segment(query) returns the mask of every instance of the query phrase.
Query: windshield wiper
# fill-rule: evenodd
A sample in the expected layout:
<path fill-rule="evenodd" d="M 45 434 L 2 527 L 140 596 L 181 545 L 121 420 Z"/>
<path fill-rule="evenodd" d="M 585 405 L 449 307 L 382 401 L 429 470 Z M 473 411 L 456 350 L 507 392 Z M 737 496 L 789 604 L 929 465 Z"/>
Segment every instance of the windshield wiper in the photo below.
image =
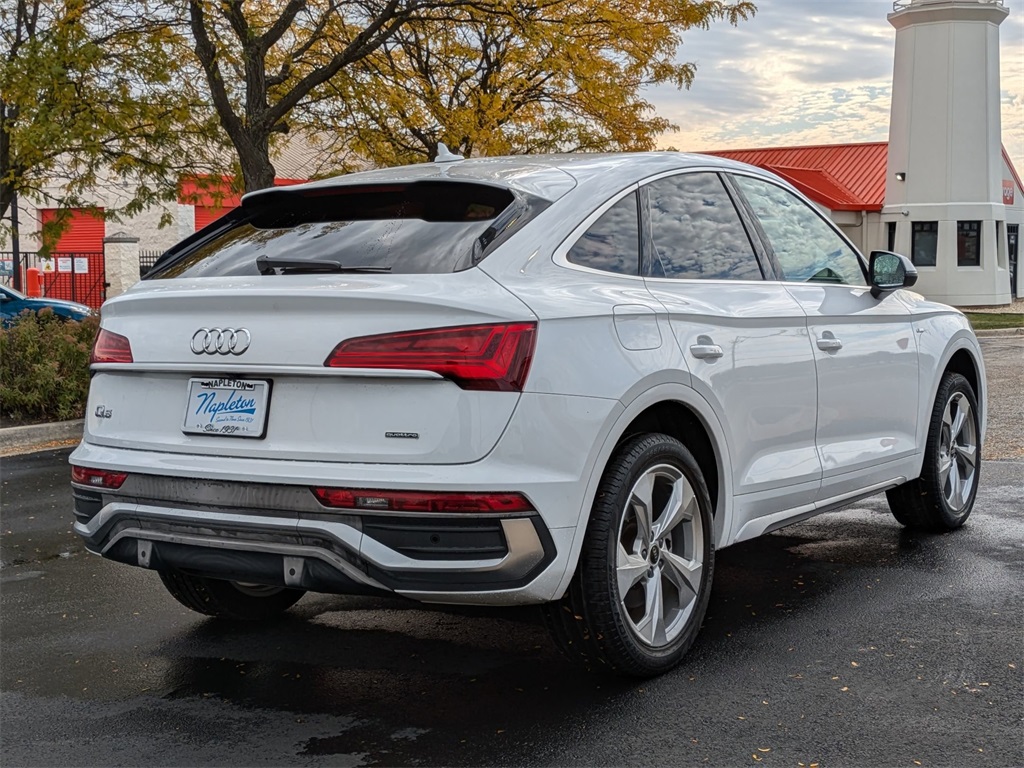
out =
<path fill-rule="evenodd" d="M 346 266 L 337 260 L 329 259 L 293 259 L 261 256 L 256 259 L 256 266 L 261 275 L 316 273 L 386 273 L 391 271 L 392 266 Z"/>

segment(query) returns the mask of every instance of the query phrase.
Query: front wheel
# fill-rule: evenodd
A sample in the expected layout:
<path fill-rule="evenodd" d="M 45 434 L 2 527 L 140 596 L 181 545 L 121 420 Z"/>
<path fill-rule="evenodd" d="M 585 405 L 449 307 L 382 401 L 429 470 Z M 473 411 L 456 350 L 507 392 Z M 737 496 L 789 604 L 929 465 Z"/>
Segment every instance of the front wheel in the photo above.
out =
<path fill-rule="evenodd" d="M 577 571 L 564 598 L 545 607 L 546 621 L 556 643 L 572 659 L 604 665 L 620 673 L 643 677 L 658 675 L 676 666 L 693 642 L 706 612 L 714 563 L 713 530 L 710 498 L 699 465 L 684 444 L 664 434 L 649 434 L 630 439 L 617 452 L 606 469 L 594 503 Z"/>
<path fill-rule="evenodd" d="M 978 404 L 973 388 L 964 376 L 947 372 L 940 383 L 930 423 L 921 476 L 886 493 L 891 512 L 899 522 L 908 527 L 940 532 L 953 530 L 963 525 L 971 513 L 976 497 L 981 466 L 980 457 L 980 421 Z"/>
<path fill-rule="evenodd" d="M 267 620 L 278 616 L 290 607 L 304 595 L 303 590 L 243 583 L 192 575 L 177 571 L 160 571 L 160 577 L 168 591 L 176 600 L 189 609 L 206 615 L 240 621 L 256 621 Z"/>

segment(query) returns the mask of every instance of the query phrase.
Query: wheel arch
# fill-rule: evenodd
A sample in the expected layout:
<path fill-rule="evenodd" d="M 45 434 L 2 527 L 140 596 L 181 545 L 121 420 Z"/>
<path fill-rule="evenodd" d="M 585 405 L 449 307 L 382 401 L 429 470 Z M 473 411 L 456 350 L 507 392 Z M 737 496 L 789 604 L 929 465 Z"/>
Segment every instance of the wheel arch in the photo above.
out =
<path fill-rule="evenodd" d="M 966 378 L 974 390 L 979 405 L 982 443 L 984 440 L 987 428 L 987 388 L 984 365 L 980 346 L 974 336 L 968 332 L 961 332 L 950 341 L 943 353 L 936 368 L 936 374 L 930 384 L 927 412 L 931 412 L 942 379 L 948 372 L 958 373 Z"/>
<path fill-rule="evenodd" d="M 943 375 L 950 372 L 958 373 L 966 378 L 971 385 L 979 402 L 979 406 L 984 407 L 984 393 L 980 384 L 981 375 L 977 364 L 967 347 L 961 347 L 951 355 L 943 370 Z"/>
<path fill-rule="evenodd" d="M 626 426 L 616 442 L 616 447 L 632 437 L 643 434 L 657 432 L 665 434 L 680 441 L 690 450 L 701 469 L 711 498 L 713 517 L 719 519 L 720 477 L 721 472 L 719 456 L 708 430 L 694 410 L 677 400 L 663 400 L 644 409 Z"/>
<path fill-rule="evenodd" d="M 565 572 L 553 598 L 558 599 L 567 588 L 576 570 L 594 499 L 605 470 L 615 450 L 626 439 L 645 432 L 662 432 L 678 439 L 692 451 L 709 486 L 714 522 L 714 544 L 716 548 L 722 546 L 730 530 L 732 508 L 731 481 L 732 471 L 729 451 L 723 427 L 711 404 L 691 387 L 677 383 L 658 383 L 645 389 L 638 387 L 631 390 L 632 397 L 624 397 L 622 401 L 628 404 L 618 413 L 601 446 L 594 461 Z"/>

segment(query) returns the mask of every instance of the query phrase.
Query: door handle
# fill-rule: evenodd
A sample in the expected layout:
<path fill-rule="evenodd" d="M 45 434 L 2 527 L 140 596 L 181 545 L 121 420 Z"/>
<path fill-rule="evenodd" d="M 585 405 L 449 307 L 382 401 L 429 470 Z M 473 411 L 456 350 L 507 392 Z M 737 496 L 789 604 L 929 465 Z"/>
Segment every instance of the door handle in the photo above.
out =
<path fill-rule="evenodd" d="M 724 352 L 720 345 L 709 343 L 707 344 L 695 344 L 690 346 L 690 351 L 693 356 L 699 359 L 716 359 L 723 356 Z"/>
<path fill-rule="evenodd" d="M 818 348 L 823 351 L 830 352 L 838 351 L 843 345 L 841 340 L 835 338 L 831 332 L 824 332 L 822 337 L 817 339 L 816 343 Z"/>

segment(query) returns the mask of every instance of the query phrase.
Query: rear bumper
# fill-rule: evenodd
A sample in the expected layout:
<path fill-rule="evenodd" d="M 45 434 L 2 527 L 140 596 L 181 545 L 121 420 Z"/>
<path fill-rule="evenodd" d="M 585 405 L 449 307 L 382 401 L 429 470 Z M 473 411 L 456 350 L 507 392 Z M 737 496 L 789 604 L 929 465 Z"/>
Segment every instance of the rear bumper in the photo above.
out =
<path fill-rule="evenodd" d="M 144 451 L 82 443 L 71 457 L 71 464 L 128 473 L 128 479 L 117 492 L 76 486 L 76 528 L 89 550 L 115 560 L 149 568 L 177 568 L 216 577 L 338 593 L 389 592 L 428 602 L 500 605 L 544 602 L 558 598 L 564 576 L 575 564 L 571 555 L 580 527 L 596 456 L 608 424 L 621 407 L 613 400 L 527 395 L 496 448 L 481 461 L 460 465 L 391 465 L 228 457 Z M 517 492 L 529 499 L 535 512 L 506 515 L 415 515 L 327 509 L 310 492 L 311 486 L 431 491 Z"/>
<path fill-rule="evenodd" d="M 207 503 L 190 508 L 123 495 L 102 494 L 76 486 L 75 528 L 90 551 L 117 561 L 146 568 L 181 570 L 206 576 L 324 592 L 351 594 L 395 593 L 424 598 L 427 594 L 458 595 L 482 589 L 511 590 L 525 586 L 554 559 L 555 548 L 550 535 L 536 514 L 515 517 L 458 519 L 403 515 L 313 514 L 308 516 L 264 509 L 231 510 Z M 293 495 L 300 490 L 251 485 L 229 490 L 222 485 L 205 491 L 244 493 L 250 500 Z M 147 478 L 142 484 L 179 485 L 169 478 Z"/>

